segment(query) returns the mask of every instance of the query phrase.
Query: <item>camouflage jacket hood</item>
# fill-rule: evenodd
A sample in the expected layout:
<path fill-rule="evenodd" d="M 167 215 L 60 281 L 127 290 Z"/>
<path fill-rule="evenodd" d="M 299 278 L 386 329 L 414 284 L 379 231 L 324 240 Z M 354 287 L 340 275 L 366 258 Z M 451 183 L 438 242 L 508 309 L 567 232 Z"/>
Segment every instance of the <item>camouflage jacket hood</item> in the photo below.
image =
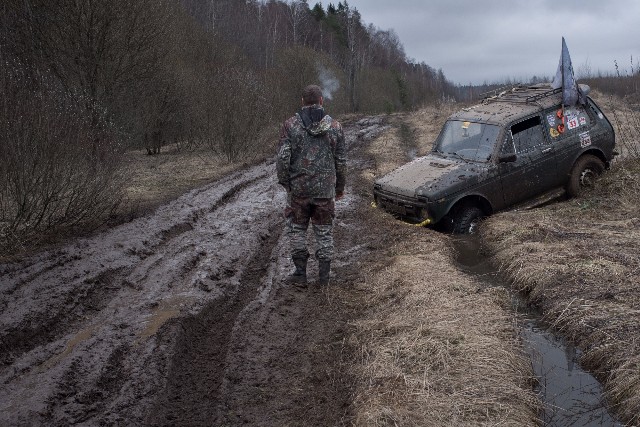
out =
<path fill-rule="evenodd" d="M 277 163 L 278 182 L 282 185 L 295 197 L 332 198 L 344 191 L 346 172 L 346 151 L 344 134 L 340 123 L 324 113 L 321 106 L 315 105 L 310 107 L 305 107 L 283 124 L 280 137 L 280 142 Z"/>
<path fill-rule="evenodd" d="M 325 114 L 324 110 L 320 105 L 304 106 L 297 114 L 297 115 L 302 123 L 302 127 L 311 135 L 316 136 L 325 134 L 331 127 L 332 118 Z"/>

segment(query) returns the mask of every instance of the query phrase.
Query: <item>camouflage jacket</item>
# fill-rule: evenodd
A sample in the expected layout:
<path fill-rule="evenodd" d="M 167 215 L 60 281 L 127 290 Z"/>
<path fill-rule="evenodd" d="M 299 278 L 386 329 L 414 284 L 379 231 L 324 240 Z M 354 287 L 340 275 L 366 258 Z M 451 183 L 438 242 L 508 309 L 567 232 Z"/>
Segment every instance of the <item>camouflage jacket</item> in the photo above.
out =
<path fill-rule="evenodd" d="M 284 122 L 281 132 L 277 166 L 278 182 L 286 188 L 294 197 L 315 198 L 332 198 L 344 192 L 346 169 L 346 155 L 344 134 L 340 123 L 324 113 L 322 107 L 316 105 L 308 107 L 304 107 L 294 116 Z"/>

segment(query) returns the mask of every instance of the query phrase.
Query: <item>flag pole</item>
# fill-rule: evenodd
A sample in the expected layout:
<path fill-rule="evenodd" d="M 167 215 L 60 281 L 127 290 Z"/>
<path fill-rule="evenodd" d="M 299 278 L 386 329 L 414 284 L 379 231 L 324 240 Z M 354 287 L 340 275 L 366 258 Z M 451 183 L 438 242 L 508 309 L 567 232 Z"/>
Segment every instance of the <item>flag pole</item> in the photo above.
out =
<path fill-rule="evenodd" d="M 564 51 L 565 41 L 563 36 L 562 38 L 561 63 L 561 74 L 562 78 L 561 93 L 562 94 L 561 99 L 561 106 L 562 116 L 561 118 L 563 127 L 564 129 L 565 115 L 564 95 L 565 87 L 565 72 L 564 68 L 565 66 L 564 55 Z"/>

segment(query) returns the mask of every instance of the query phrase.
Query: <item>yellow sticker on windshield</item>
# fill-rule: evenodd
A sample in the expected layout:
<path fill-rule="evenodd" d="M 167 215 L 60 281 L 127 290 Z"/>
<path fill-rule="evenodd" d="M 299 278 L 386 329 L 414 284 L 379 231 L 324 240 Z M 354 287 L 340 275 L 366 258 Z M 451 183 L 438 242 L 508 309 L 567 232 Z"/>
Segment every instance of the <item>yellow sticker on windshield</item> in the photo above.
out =
<path fill-rule="evenodd" d="M 464 129 L 468 129 L 471 123 L 467 121 L 465 121 L 464 123 L 463 121 L 462 128 Z"/>

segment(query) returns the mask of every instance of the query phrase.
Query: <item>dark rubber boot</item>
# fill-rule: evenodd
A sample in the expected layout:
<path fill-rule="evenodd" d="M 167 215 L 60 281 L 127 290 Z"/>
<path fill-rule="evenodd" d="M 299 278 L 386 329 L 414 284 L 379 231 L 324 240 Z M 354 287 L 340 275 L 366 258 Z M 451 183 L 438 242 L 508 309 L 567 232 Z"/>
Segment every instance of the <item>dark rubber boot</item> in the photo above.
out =
<path fill-rule="evenodd" d="M 319 265 L 319 279 L 318 284 L 322 286 L 325 286 L 329 284 L 330 273 L 330 269 L 331 261 L 320 260 Z"/>
<path fill-rule="evenodd" d="M 295 266 L 295 271 L 289 275 L 287 279 L 288 283 L 300 288 L 307 288 L 307 275 L 306 271 L 307 267 L 307 258 L 292 258 Z"/>

